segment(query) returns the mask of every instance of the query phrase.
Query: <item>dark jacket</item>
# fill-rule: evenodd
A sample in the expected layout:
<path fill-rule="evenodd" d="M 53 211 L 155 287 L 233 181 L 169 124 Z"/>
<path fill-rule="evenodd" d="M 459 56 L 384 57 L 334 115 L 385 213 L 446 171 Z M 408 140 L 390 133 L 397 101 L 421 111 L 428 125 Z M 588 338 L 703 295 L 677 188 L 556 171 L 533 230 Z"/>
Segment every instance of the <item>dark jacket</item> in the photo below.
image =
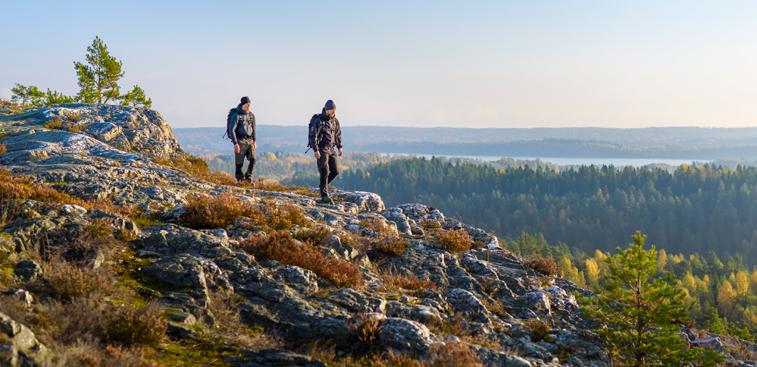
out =
<path fill-rule="evenodd" d="M 330 119 L 324 110 L 321 114 L 317 114 L 312 117 L 310 125 L 312 128 L 309 134 L 309 146 L 315 149 L 316 146 L 320 151 L 333 152 L 333 147 L 342 148 L 341 131 L 339 120 L 335 117 L 331 118 Z"/>
<path fill-rule="evenodd" d="M 234 144 L 237 144 L 240 139 L 249 139 L 256 140 L 256 123 L 254 114 L 251 112 L 244 112 L 241 107 L 240 105 L 230 113 L 227 123 L 227 134 Z"/>

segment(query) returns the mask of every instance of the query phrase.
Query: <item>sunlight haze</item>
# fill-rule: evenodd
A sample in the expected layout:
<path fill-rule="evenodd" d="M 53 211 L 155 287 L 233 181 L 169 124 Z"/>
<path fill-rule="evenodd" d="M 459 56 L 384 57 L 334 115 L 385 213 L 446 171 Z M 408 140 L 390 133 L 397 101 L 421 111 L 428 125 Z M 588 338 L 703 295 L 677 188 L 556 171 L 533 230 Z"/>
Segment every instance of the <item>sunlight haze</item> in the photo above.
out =
<path fill-rule="evenodd" d="M 0 25 L 4 55 L 0 60 L 0 97 L 8 99 L 13 83 L 33 84 L 71 94 L 77 91 L 72 60 L 81 60 L 90 41 L 98 34 L 124 63 L 126 86 L 138 81 L 173 127 L 223 126 L 226 113 L 244 95 L 250 95 L 260 124 L 304 124 L 329 99 L 335 99 L 341 119 L 346 126 L 363 125 L 478 127 L 552 127 L 575 126 L 627 127 L 669 126 L 757 127 L 757 1 L 611 1 L 551 1 L 529 2 L 489 1 L 410 1 L 406 2 L 300 1 L 263 2 L 133 1 L 116 3 L 95 1 L 10 1 L 3 4 L 4 21 Z"/>

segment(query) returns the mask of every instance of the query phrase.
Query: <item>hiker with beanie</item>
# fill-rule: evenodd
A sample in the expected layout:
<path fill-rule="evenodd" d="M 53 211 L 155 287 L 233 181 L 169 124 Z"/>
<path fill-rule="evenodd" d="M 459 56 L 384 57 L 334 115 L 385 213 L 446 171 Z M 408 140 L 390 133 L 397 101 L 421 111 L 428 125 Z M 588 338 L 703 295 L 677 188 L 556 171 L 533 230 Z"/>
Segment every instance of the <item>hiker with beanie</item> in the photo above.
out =
<path fill-rule="evenodd" d="M 320 175 L 320 181 L 319 185 L 321 198 L 321 203 L 334 204 L 328 193 L 328 185 L 338 174 L 337 153 L 340 158 L 343 154 L 341 136 L 341 130 L 339 120 L 335 117 L 336 109 L 335 104 L 332 100 L 328 100 L 323 108 L 321 113 L 313 115 L 309 124 L 309 139 L 308 146 L 313 149 Z"/>
<path fill-rule="evenodd" d="M 226 134 L 231 140 L 234 146 L 235 170 L 235 176 L 238 181 L 243 181 L 252 182 L 251 178 L 256 159 L 256 126 L 255 117 L 251 110 L 251 98 L 244 96 L 237 107 L 230 110 L 227 119 L 227 129 Z M 250 161 L 245 174 L 242 170 L 245 158 Z"/>

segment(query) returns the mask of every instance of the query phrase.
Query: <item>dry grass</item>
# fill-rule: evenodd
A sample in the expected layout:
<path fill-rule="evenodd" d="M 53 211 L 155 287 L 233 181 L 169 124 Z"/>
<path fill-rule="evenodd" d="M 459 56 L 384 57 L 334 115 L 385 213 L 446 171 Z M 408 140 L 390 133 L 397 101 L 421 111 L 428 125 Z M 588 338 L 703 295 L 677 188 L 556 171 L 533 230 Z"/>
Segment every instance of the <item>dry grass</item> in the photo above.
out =
<path fill-rule="evenodd" d="M 435 283 L 427 279 L 421 279 L 414 275 L 407 276 L 388 273 L 382 273 L 381 276 L 384 280 L 384 284 L 390 287 L 390 288 L 401 289 L 416 291 L 428 289 L 436 289 L 437 287 Z"/>
<path fill-rule="evenodd" d="M 280 203 L 270 202 L 262 207 L 264 221 L 264 225 L 275 230 L 289 230 L 294 226 L 307 227 L 311 227 L 312 223 L 306 219 L 304 210 L 300 207 L 294 204 L 288 203 Z"/>
<path fill-rule="evenodd" d="M 66 193 L 57 190 L 47 184 L 34 182 L 30 176 L 16 175 L 5 169 L 0 169 L 0 201 L 24 199 L 29 199 L 47 203 L 68 204 L 72 204 L 81 206 L 89 210 L 99 209 L 105 212 L 128 216 L 132 215 L 134 207 L 123 207 L 117 206 L 111 203 L 100 201 L 89 201 L 74 197 Z"/>
<path fill-rule="evenodd" d="M 216 171 L 210 169 L 205 161 L 201 158 L 193 156 L 187 153 L 180 153 L 170 158 L 155 157 L 151 159 L 156 163 L 172 167 L 184 172 L 189 176 L 222 185 L 236 185 L 237 181 L 230 175 L 224 172 Z"/>
<path fill-rule="evenodd" d="M 161 316 L 159 307 L 154 301 L 142 306 L 132 303 L 117 304 L 97 298 L 80 298 L 66 305 L 53 303 L 49 308 L 47 321 L 59 326 L 60 333 L 57 338 L 66 343 L 74 343 L 79 340 L 94 339 L 104 343 L 125 346 L 156 346 L 162 341 L 167 328 L 167 321 Z"/>
<path fill-rule="evenodd" d="M 442 228 L 442 226 L 438 221 L 426 219 L 422 219 L 420 222 L 420 226 L 426 229 L 438 229 Z"/>
<path fill-rule="evenodd" d="M 55 352 L 52 363 L 56 366 L 106 367 L 157 367 L 158 364 L 145 361 L 142 351 L 138 348 L 127 348 L 109 345 L 104 348 L 95 341 L 89 340 L 80 340 L 70 345 L 53 346 Z"/>
<path fill-rule="evenodd" d="M 35 295 L 67 303 L 79 298 L 84 298 L 92 296 L 100 296 L 109 292 L 113 287 L 113 280 L 109 273 L 103 269 L 89 270 L 83 269 L 66 261 L 59 259 L 43 263 L 42 266 L 44 272 L 44 276 L 37 279 L 29 287 Z"/>
<path fill-rule="evenodd" d="M 537 272 L 544 275 L 549 276 L 557 276 L 560 271 L 559 267 L 554 258 L 550 256 L 536 256 L 529 258 L 525 261 L 525 265 Z"/>
<path fill-rule="evenodd" d="M 441 247 L 450 252 L 455 253 L 463 252 L 469 250 L 473 244 L 473 240 L 465 229 L 459 229 L 455 230 L 437 230 L 434 235 L 436 241 Z"/>
<path fill-rule="evenodd" d="M 324 255 L 319 248 L 300 242 L 292 237 L 288 231 L 275 231 L 266 236 L 255 236 L 239 244 L 241 248 L 261 259 L 268 259 L 275 260 L 287 265 L 295 265 L 312 271 L 321 277 L 340 287 L 345 286 L 353 287 L 359 285 L 363 280 L 358 266 L 349 262 L 330 256 Z"/>
<path fill-rule="evenodd" d="M 397 237 L 397 232 L 393 230 L 392 226 L 387 223 L 386 221 L 379 217 L 369 217 L 359 221 L 359 225 L 372 230 L 379 235 L 384 236 L 393 237 Z"/>
<path fill-rule="evenodd" d="M 219 339 L 225 345 L 238 345 L 251 350 L 258 351 L 265 349 L 276 348 L 282 348 L 283 344 L 281 340 L 274 335 L 267 333 L 261 327 L 249 327 L 242 320 L 239 311 L 239 303 L 244 301 L 242 297 L 232 292 L 224 291 L 210 291 L 209 296 L 208 311 L 213 317 L 213 321 L 212 325 L 206 325 L 209 330 L 205 334 L 211 335 L 215 339 Z"/>
<path fill-rule="evenodd" d="M 233 223 L 234 219 L 243 216 L 259 216 L 259 211 L 249 204 L 243 201 L 234 194 L 230 192 L 225 192 L 216 197 L 202 194 L 187 198 L 187 203 L 184 208 L 185 211 L 180 218 L 181 225 L 182 224 L 195 229 L 205 229 L 224 228 Z"/>
<path fill-rule="evenodd" d="M 321 245 L 325 245 L 330 238 L 332 234 L 332 232 L 330 228 L 326 226 L 318 226 L 314 228 L 301 228 L 294 232 L 293 237 L 298 240 L 304 242 L 308 243 L 315 246 Z"/>
<path fill-rule="evenodd" d="M 466 343 L 461 341 L 451 341 L 443 344 L 437 344 L 430 350 L 431 360 L 428 366 L 433 367 L 482 367 L 482 364 L 476 355 Z"/>
<path fill-rule="evenodd" d="M 48 121 L 44 124 L 44 128 L 51 129 L 62 129 L 63 125 L 62 121 L 60 118 L 56 118 Z"/>
<path fill-rule="evenodd" d="M 531 338 L 533 342 L 537 342 L 544 339 L 552 329 L 547 321 L 536 318 L 531 319 L 527 320 L 526 325 L 529 329 L 531 334 Z"/>
<path fill-rule="evenodd" d="M 377 317 L 370 315 L 362 315 L 356 323 L 353 331 L 357 340 L 366 345 L 373 345 L 377 339 L 381 320 Z"/>
<path fill-rule="evenodd" d="M 306 219 L 304 210 L 298 206 L 290 203 L 278 203 L 274 201 L 268 201 L 258 206 L 246 202 L 231 192 L 225 192 L 215 197 L 207 195 L 198 195 L 188 198 L 184 213 L 180 219 L 180 223 L 193 229 L 203 229 L 224 228 L 232 224 L 236 218 L 243 217 L 249 218 L 263 229 L 288 230 L 294 226 L 311 227 L 312 223 Z"/>
<path fill-rule="evenodd" d="M 371 238 L 366 241 L 369 243 L 369 249 L 382 255 L 394 256 L 398 256 L 405 252 L 409 244 L 407 240 L 403 238 L 395 236 L 381 236 L 377 238 Z"/>

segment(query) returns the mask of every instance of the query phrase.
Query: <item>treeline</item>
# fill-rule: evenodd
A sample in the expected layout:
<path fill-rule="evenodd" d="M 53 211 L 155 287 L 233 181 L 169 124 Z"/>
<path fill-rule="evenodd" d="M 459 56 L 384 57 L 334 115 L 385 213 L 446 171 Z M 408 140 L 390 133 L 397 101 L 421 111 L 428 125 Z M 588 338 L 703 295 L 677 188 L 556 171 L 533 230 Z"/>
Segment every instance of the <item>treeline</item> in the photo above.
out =
<path fill-rule="evenodd" d="M 387 205 L 417 201 L 438 207 L 448 214 L 493 231 L 504 237 L 516 237 L 522 233 L 542 233 L 549 242 L 564 242 L 576 249 L 592 254 L 595 249 L 610 250 L 625 242 L 627 234 L 639 229 L 647 234 L 650 241 L 672 253 L 715 253 L 721 256 L 741 256 L 750 267 L 757 262 L 757 167 L 726 168 L 712 165 L 690 166 L 684 165 L 671 172 L 664 169 L 602 166 L 587 166 L 559 172 L 547 169 L 523 167 L 507 169 L 465 163 L 455 164 L 437 159 L 414 158 L 379 164 L 368 169 L 346 171 L 338 184 L 346 188 L 373 191 L 381 194 Z"/>

